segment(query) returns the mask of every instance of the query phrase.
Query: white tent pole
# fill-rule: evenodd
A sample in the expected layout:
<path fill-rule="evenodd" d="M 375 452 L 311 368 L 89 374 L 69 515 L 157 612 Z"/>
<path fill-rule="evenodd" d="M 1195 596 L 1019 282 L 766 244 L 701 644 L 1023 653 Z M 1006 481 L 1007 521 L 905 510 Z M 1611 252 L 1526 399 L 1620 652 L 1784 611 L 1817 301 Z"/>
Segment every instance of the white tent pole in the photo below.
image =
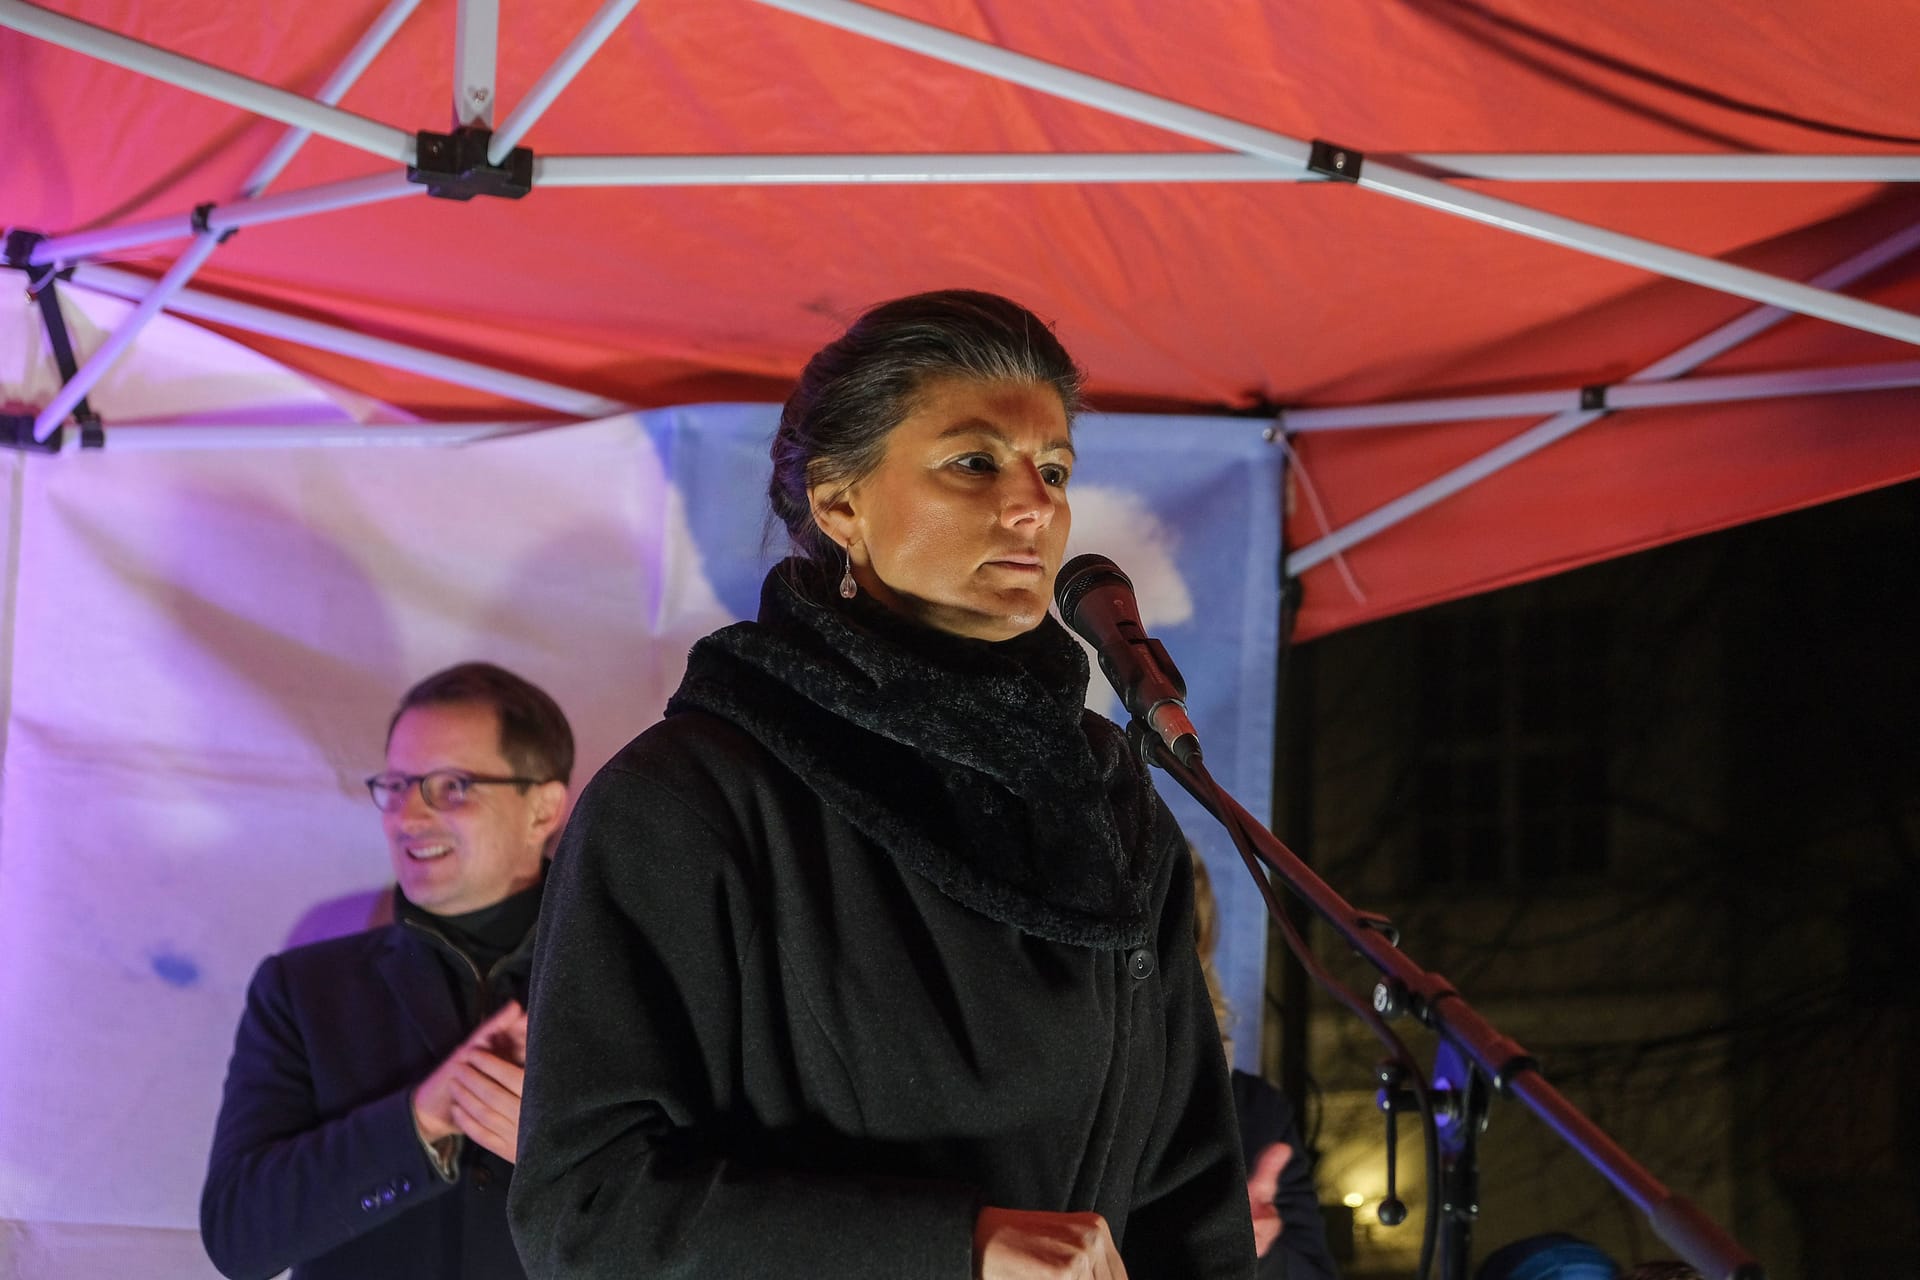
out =
<path fill-rule="evenodd" d="M 35 439 L 44 441 L 100 380 L 147 323 L 190 278 L 218 246 L 226 230 L 334 209 L 423 193 L 426 188 L 407 182 L 404 173 L 393 173 L 257 200 L 244 200 L 209 211 L 206 232 L 199 234 L 190 215 L 40 242 L 29 261 L 42 265 L 128 245 L 184 236 L 196 237 L 136 308 L 90 356 L 36 418 Z"/>
<path fill-rule="evenodd" d="M 1780 307 L 1762 307 L 1741 315 L 1628 378 L 1627 382 L 1649 382 L 1679 377 L 1789 319 L 1793 313 Z M 1896 232 L 1812 278 L 1811 284 L 1826 289 L 1840 289 L 1920 249 L 1920 222 Z"/>
<path fill-rule="evenodd" d="M 1559 390 L 1456 397 L 1439 397 L 1322 408 L 1283 409 L 1278 416 L 1279 426 L 1287 435 L 1465 421 L 1495 420 L 1559 412 L 1579 406 L 1580 390 Z"/>
<path fill-rule="evenodd" d="M 309 129 L 290 128 L 242 185 L 243 199 L 208 208 L 207 229 L 217 231 L 346 207 L 371 200 L 425 189 L 398 178 L 407 191 L 398 190 L 392 174 L 318 186 L 267 200 L 258 198 L 311 136 Z M 29 261 L 36 265 L 63 261 L 195 234 L 194 214 L 186 214 L 44 240 L 36 244 Z M 318 102 L 335 105 L 389 42 L 422 0 L 393 0 L 318 93 Z M 349 198 L 334 203 L 326 193 L 336 192 Z"/>
<path fill-rule="evenodd" d="M 419 5 L 422 0 L 392 0 L 389 5 L 317 93 L 315 100 L 326 106 L 336 105 Z M 248 196 L 256 195 L 275 180 L 311 135 L 310 130 L 295 128 L 289 130 L 262 161 L 242 186 L 242 193 Z"/>
<path fill-rule="evenodd" d="M 490 139 L 488 151 L 489 164 L 499 165 L 520 140 L 637 5 L 638 0 L 607 0 L 548 70 L 543 74 Z"/>
<path fill-rule="evenodd" d="M 1323 176 L 1280 161 L 1237 153 L 1164 153 L 760 154 L 648 156 L 579 155 L 535 157 L 535 180 L 541 186 L 614 186 L 835 184 L 930 182 L 1326 182 Z M 1698 173 L 1660 167 L 1641 176 L 1609 172 L 1603 164 L 1588 162 L 1697 159 L 1693 157 L 1621 157 L 1543 156 L 1515 158 L 1570 163 L 1535 179 L 1517 169 L 1492 175 L 1500 179 L 1554 181 L 1810 181 L 1889 182 L 1920 181 L 1920 157 L 1772 156 L 1703 157 Z M 1479 161 L 1489 157 L 1433 155 L 1412 158 L 1437 165 L 1456 159 Z M 1805 163 L 1826 176 L 1797 176 Z M 1488 178 L 1481 172 L 1457 172 L 1446 177 Z"/>
<path fill-rule="evenodd" d="M 393 174 L 322 185 L 267 200 L 257 198 L 312 135 L 308 129 L 290 128 L 242 185 L 243 199 L 208 208 L 207 229 L 218 231 L 336 209 L 408 192 L 395 189 Z M 36 244 L 29 261 L 38 266 L 196 234 L 193 214 L 184 214 L 42 240 Z M 336 104 L 417 7 L 422 0 L 394 0 L 318 93 L 318 102 Z M 343 197 L 336 202 L 330 198 L 336 191 Z"/>
<path fill-rule="evenodd" d="M 1287 555 L 1287 573 L 1296 578 L 1320 563 L 1442 501 L 1486 477 L 1605 416 L 1604 412 L 1584 410 L 1555 416 L 1483 454 Z M 1630 383 L 1654 382 L 1677 377 L 1746 342 L 1789 317 L 1788 310 L 1765 306 L 1727 323 L 1626 379 Z M 1841 288 L 1920 247 L 1920 224 L 1908 227 L 1815 277 L 1814 284 L 1824 288 Z"/>
<path fill-rule="evenodd" d="M 1626 409 L 1709 403 L 1729 403 L 1761 399 L 1905 388 L 1920 385 L 1920 360 L 1739 375 L 1723 375 L 1621 385 L 1607 389 L 1607 407 Z"/>
<path fill-rule="evenodd" d="M 205 228 L 213 233 L 425 193 L 426 187 L 408 181 L 404 172 L 395 171 L 264 197 L 237 200 L 205 207 Z M 64 262 L 197 234 L 194 212 L 46 239 L 35 245 L 29 261 L 36 265 Z"/>
<path fill-rule="evenodd" d="M 544 187 L 928 183 L 1231 182 L 1323 181 L 1306 171 L 1290 170 L 1263 158 L 1235 154 L 1165 153 L 864 154 L 641 156 L 535 156 L 535 184 Z"/>
<path fill-rule="evenodd" d="M 454 122 L 457 127 L 492 128 L 494 106 L 499 22 L 499 0 L 459 0 L 455 28 L 454 89 Z"/>
<path fill-rule="evenodd" d="M 1800 395 L 1907 387 L 1920 382 L 1920 360 L 1739 375 L 1725 375 L 1607 385 L 1604 389 L 1604 408 L 1610 410 L 1687 404 L 1720 403 Z M 1280 415 L 1279 426 L 1290 435 L 1346 430 L 1467 421 L 1486 421 L 1548 413 L 1568 413 L 1580 411 L 1583 389 L 1574 389 L 1492 396 L 1441 398 L 1332 409 L 1289 410 Z"/>
<path fill-rule="evenodd" d="M 406 165 L 414 161 L 415 142 L 411 133 L 155 47 L 97 26 L 45 10 L 19 0 L 0 0 L 0 24 L 61 46 L 335 140 Z"/>
<path fill-rule="evenodd" d="M 191 290 L 181 290 L 167 306 L 171 311 L 361 359 L 584 418 L 608 416 L 623 411 L 624 405 L 589 393 L 330 325 Z M 73 268 L 72 283 L 124 298 L 140 300 L 154 285 L 138 275 L 85 262 Z"/>
<path fill-rule="evenodd" d="M 112 443 L 113 452 L 174 452 L 212 449 L 223 452 L 245 448 L 323 447 L 370 448 L 440 446 L 455 446 L 546 429 L 549 424 L 504 422 L 384 425 L 334 424 L 297 426 L 263 423 L 254 424 L 130 423 L 117 423 Z M 558 425 L 576 425 L 570 421 Z"/>
<path fill-rule="evenodd" d="M 1576 250 L 1903 341 L 1920 344 L 1920 317 L 1870 304 L 1469 191 L 1458 190 L 1370 158 L 1363 164 L 1357 186 Z M 846 0 L 756 0 L 761 3 L 1009 81 L 1242 152 L 1307 164 L 1311 151 L 1306 142 L 1071 71 L 973 39 Z"/>
<path fill-rule="evenodd" d="M 1578 222 L 1369 162 L 1364 168 L 1357 185 L 1534 238 L 1788 310 L 1909 343 L 1920 344 L 1920 315 L 1915 315 Z"/>
<path fill-rule="evenodd" d="M 1552 417 L 1481 455 L 1286 556 L 1284 569 L 1289 577 L 1299 577 L 1323 561 L 1431 507 L 1608 415 L 1603 411 L 1577 411 Z"/>
<path fill-rule="evenodd" d="M 900 154 L 644 156 L 535 156 L 534 175 L 537 187 L 996 183 L 1263 182 L 1317 182 L 1325 180 L 1307 172 L 1285 172 L 1272 161 L 1238 154 L 1177 153 L 1124 153 Z M 393 173 L 321 185 L 267 199 L 242 199 L 208 207 L 208 226 L 215 231 L 260 224 L 417 193 L 425 189 Z M 36 244 L 30 262 L 42 264 L 98 255 L 194 234 L 193 213 L 175 215 L 46 239 Z M 307 132 L 295 129 L 287 139 L 303 139 Z M 247 189 L 265 185 L 256 174 Z M 416 6 L 420 0 L 398 0 Z"/>
<path fill-rule="evenodd" d="M 1457 153 L 1423 153 L 1380 157 L 1391 162 L 1403 159 L 1445 172 L 1436 176 L 1482 180 L 1533 182 L 1866 182 L 1883 183 L 1920 181 L 1920 155 L 1587 154 Z"/>
<path fill-rule="evenodd" d="M 256 200 L 251 209 L 216 226 L 209 215 L 197 225 L 193 217 L 188 218 L 188 231 L 198 236 L 134 310 L 61 388 L 34 421 L 35 442 L 44 443 L 109 370 L 157 313 L 180 291 L 223 240 L 225 230 L 276 217 L 291 217 L 419 191 L 400 174 L 353 183 L 336 184 L 333 191 L 311 190 L 275 200 Z M 419 0 L 394 0 L 322 89 L 323 101 L 336 102 L 395 33 Z M 248 196 L 257 196 L 282 170 L 310 134 L 305 130 L 291 129 L 255 169 L 242 188 Z M 342 189 L 352 188 L 350 198 Z"/>
<path fill-rule="evenodd" d="M 1304 169 L 1311 151 L 1305 142 L 1072 70 L 848 0 L 756 0 L 762 4 L 1001 79 L 1243 153 L 1290 161 Z"/>
<path fill-rule="evenodd" d="M 196 425 L 168 422 L 119 422 L 113 442 L 117 452 L 133 432 L 143 441 L 142 448 L 221 448 L 240 445 L 338 444 L 374 447 L 397 443 L 458 443 L 505 434 L 520 434 L 540 427 L 522 422 L 499 422 L 389 426 Z M 1728 403 L 1759 399 L 1920 387 L 1920 361 L 1689 379 L 1665 383 L 1622 385 L 1611 389 L 1607 410 L 1683 404 Z"/>
<path fill-rule="evenodd" d="M 1326 179 L 1258 157 L 1237 154 L 1177 153 L 853 154 L 644 156 L 535 156 L 534 183 L 542 187 L 967 183 L 1320 182 Z M 209 226 L 214 230 L 259 224 L 424 191 L 396 175 L 376 175 L 316 187 L 268 199 L 235 201 L 209 207 Z M 192 214 L 176 215 L 47 239 L 34 246 L 33 264 L 72 260 L 193 234 Z M 288 138 L 305 137 L 304 131 L 293 131 Z M 420 0 L 397 0 L 410 7 Z"/>

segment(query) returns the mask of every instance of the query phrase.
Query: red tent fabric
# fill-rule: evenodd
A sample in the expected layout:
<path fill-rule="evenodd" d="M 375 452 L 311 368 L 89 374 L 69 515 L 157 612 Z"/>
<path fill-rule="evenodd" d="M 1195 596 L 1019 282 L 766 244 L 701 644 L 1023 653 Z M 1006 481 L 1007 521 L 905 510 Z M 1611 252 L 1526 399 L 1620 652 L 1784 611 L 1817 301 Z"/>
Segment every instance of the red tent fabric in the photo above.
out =
<path fill-rule="evenodd" d="M 1101 407 L 1244 410 L 1614 382 L 1754 305 L 1339 184 L 1274 184 L 537 189 L 523 201 L 413 198 L 245 230 L 214 256 L 195 286 L 588 390 L 633 405 L 780 396 L 806 356 L 866 304 L 911 290 L 957 285 L 1005 291 L 1056 321 Z M 1911 155 L 1920 150 L 1919 29 L 1905 0 L 1784 0 L 1760 13 L 1736 0 L 1622 0 L 1581 11 L 1502 0 L 1279 6 L 1255 1 L 893 0 L 881 9 L 1294 137 L 1325 137 L 1366 152 L 1745 152 Z M 1619 413 L 1351 551 L 1355 596 L 1330 562 L 1306 573 L 1300 637 L 1920 474 L 1919 392 L 1881 392 Z M 651 0 L 636 10 L 524 140 L 538 154 L 1207 151 L 1202 144 L 743 0 Z M 0 113 L 14 142 L 0 177 L 0 222 L 60 234 L 228 199 L 284 126 L 22 35 L 0 30 Z M 1468 184 L 1476 189 L 1666 244 L 1803 280 L 1920 218 L 1920 191 L 1872 184 Z M 264 81 L 311 94 L 380 12 L 379 0 L 316 7 L 285 0 L 51 0 L 47 8 Z M 1304 435 L 1294 445 L 1333 525 L 1350 520 L 1526 427 L 1530 420 Z M 341 105 L 406 130 L 448 127 L 455 3 L 427 0 Z M 235 335 L 291 364 L 433 418 L 534 415 L 494 397 L 278 341 Z M 499 115 L 509 112 L 598 8 L 588 0 L 508 0 L 500 12 Z M 1706 370 L 1768 370 L 1914 359 L 1905 344 L 1798 317 Z M 374 157 L 316 138 L 275 185 L 276 192 L 383 171 Z M 1902 261 L 1855 286 L 1858 296 L 1920 312 L 1920 270 Z M 156 275 L 181 249 L 178 241 L 117 256 Z M 1290 547 L 1324 532 L 1309 503 L 1291 507 Z"/>

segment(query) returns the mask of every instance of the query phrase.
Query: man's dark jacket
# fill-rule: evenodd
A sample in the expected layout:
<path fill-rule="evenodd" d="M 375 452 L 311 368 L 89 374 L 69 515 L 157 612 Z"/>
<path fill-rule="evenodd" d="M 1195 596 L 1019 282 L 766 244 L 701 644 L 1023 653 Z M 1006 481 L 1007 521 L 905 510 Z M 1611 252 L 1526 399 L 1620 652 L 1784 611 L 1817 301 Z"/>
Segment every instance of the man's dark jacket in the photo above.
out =
<path fill-rule="evenodd" d="M 1288 1096 L 1260 1077 L 1237 1070 L 1232 1072 L 1232 1086 L 1241 1137 L 1243 1155 L 1250 1170 L 1271 1144 L 1284 1143 L 1294 1152 L 1279 1178 L 1273 1202 L 1283 1223 L 1281 1235 L 1259 1262 L 1259 1280 L 1337 1280 L 1339 1274 L 1328 1244 L 1316 1192 L 1313 1161 L 1298 1132 Z"/>
<path fill-rule="evenodd" d="M 297 1280 L 523 1280 L 505 1220 L 505 1200 L 512 1166 L 468 1141 L 454 1181 L 439 1177 L 415 1132 L 410 1091 L 436 1068 L 501 1000 L 524 997 L 533 937 L 494 967 L 485 991 L 468 965 L 473 992 L 465 999 L 450 977 L 467 961 L 419 923 L 405 922 L 297 948 L 264 960 L 252 981 L 229 1069 L 201 1204 L 202 1240 L 215 1266 L 229 1278 L 270 1277 L 291 1266 Z"/>

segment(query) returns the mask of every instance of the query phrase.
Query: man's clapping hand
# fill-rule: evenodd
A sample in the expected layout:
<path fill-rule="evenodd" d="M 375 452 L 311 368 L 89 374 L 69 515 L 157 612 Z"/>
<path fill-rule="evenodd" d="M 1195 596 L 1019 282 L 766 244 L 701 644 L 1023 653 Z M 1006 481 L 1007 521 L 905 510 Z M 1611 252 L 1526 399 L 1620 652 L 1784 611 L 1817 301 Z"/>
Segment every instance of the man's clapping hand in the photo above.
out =
<path fill-rule="evenodd" d="M 516 1159 L 528 1015 L 518 1002 L 509 1002 L 473 1032 L 414 1092 L 412 1103 L 415 1126 L 423 1140 L 430 1145 L 459 1133 L 510 1162 Z"/>

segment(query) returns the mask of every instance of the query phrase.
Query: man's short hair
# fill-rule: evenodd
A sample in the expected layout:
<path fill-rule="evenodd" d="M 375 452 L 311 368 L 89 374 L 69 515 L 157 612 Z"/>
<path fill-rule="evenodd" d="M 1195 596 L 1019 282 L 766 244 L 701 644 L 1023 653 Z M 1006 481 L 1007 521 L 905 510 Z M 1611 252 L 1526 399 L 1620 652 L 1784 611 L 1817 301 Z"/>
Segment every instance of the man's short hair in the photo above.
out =
<path fill-rule="evenodd" d="M 518 774 L 538 780 L 570 783 L 575 748 L 571 728 L 557 703 L 546 692 L 517 675 L 491 663 L 467 661 L 420 679 L 402 698 L 387 728 L 388 741 L 401 715 L 416 706 L 479 705 L 493 708 L 500 722 L 500 752 Z"/>

